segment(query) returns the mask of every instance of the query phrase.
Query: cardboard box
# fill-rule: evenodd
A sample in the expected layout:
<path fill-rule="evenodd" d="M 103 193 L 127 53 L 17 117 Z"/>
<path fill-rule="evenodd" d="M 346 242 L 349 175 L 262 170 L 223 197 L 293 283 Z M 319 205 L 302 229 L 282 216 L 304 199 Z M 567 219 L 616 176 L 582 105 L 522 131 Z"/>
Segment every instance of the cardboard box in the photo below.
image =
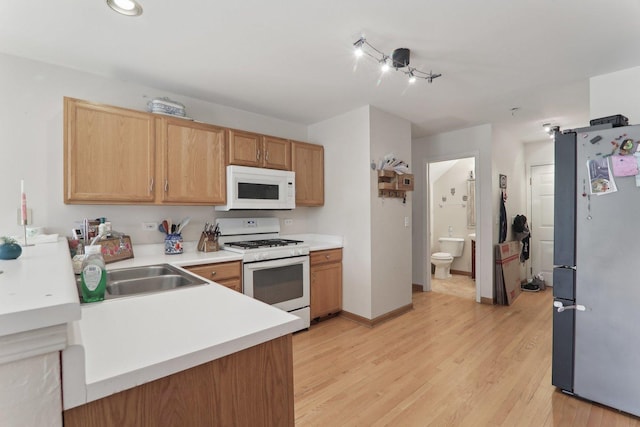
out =
<path fill-rule="evenodd" d="M 496 269 L 495 282 L 495 292 L 497 304 L 508 305 L 512 304 L 521 292 L 520 279 L 520 241 L 511 241 L 496 245 L 495 256 Z"/>

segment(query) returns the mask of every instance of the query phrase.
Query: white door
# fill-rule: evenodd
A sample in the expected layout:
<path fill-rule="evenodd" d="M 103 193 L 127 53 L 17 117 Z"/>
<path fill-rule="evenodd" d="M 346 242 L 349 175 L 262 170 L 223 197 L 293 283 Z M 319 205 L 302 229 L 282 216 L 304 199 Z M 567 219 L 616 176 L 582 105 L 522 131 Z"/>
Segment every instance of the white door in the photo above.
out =
<path fill-rule="evenodd" d="M 531 218 L 528 220 L 531 233 L 531 237 L 530 242 L 531 246 L 530 255 L 532 269 L 531 274 L 536 275 L 542 271 L 546 285 L 553 286 L 552 278 L 553 272 L 554 204 L 554 165 L 531 166 Z"/>

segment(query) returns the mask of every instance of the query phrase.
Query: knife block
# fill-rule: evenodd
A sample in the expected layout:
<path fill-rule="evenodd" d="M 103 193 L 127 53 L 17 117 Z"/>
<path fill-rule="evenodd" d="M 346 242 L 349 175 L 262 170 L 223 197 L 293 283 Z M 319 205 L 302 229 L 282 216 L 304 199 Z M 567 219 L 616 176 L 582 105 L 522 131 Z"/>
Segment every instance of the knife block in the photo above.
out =
<path fill-rule="evenodd" d="M 207 235 L 209 234 L 202 232 L 197 247 L 198 251 L 207 252 L 214 252 L 219 250 L 219 244 L 217 239 L 213 236 Z"/>

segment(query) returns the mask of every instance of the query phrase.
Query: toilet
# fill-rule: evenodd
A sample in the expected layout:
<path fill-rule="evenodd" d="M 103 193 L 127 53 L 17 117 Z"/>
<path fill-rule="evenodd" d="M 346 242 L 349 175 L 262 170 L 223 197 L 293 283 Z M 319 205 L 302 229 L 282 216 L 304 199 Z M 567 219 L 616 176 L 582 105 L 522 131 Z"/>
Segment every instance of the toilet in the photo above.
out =
<path fill-rule="evenodd" d="M 451 277 L 450 270 L 451 265 L 455 257 L 459 257 L 462 255 L 464 244 L 464 238 L 446 237 L 442 237 L 438 239 L 440 246 L 440 252 L 433 253 L 431 256 L 431 262 L 435 267 L 434 279 L 446 279 Z"/>

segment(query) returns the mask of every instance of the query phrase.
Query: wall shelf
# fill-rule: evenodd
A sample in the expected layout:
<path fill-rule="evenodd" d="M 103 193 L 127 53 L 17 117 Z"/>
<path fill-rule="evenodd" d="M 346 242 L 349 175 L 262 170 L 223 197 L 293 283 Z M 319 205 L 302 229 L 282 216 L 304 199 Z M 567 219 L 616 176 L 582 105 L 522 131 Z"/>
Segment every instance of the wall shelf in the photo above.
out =
<path fill-rule="evenodd" d="M 383 197 L 406 198 L 406 191 L 413 191 L 414 185 L 414 178 L 413 174 L 406 174 L 398 175 L 395 171 L 383 170 L 378 170 L 378 196 Z"/>

